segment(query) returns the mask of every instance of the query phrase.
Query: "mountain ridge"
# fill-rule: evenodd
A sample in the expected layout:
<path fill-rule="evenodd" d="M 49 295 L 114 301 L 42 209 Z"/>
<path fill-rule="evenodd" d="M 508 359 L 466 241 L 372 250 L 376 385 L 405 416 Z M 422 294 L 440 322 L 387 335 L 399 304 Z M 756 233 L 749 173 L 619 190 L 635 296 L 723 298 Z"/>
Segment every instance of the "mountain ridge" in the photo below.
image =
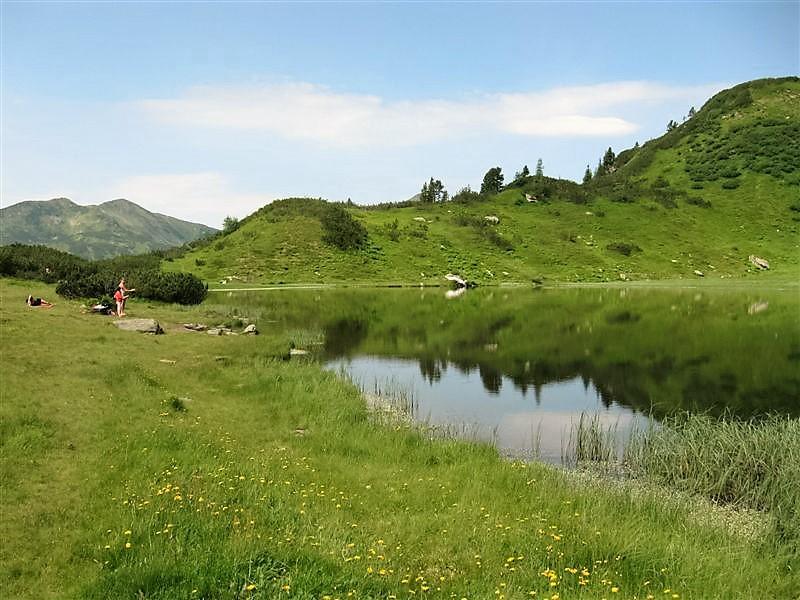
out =
<path fill-rule="evenodd" d="M 62 197 L 44 201 L 25 201 L 0 209 L 0 221 L 2 225 L 1 243 L 41 244 L 91 259 L 108 258 L 124 254 L 139 254 L 180 245 L 214 233 L 215 229 L 202 224 L 185 221 L 163 214 L 150 212 L 137 204 L 126 199 L 114 199 L 95 205 L 79 205 L 68 198 Z"/>

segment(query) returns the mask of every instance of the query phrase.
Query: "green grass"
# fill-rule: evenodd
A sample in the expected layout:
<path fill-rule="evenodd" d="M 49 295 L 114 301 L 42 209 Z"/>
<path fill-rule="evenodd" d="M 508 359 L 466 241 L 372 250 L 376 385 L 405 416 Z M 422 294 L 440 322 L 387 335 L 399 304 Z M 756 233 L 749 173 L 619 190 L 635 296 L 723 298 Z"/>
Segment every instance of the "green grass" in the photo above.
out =
<path fill-rule="evenodd" d="M 307 359 L 284 360 L 291 340 L 286 330 L 270 331 L 259 320 L 260 337 L 220 337 L 174 331 L 170 324 L 225 319 L 226 311 L 208 304 L 189 309 L 132 301 L 128 314 L 159 318 L 169 333 L 156 337 L 117 331 L 109 318 L 79 313 L 77 303 L 61 301 L 48 312 L 25 307 L 27 292 L 51 299 L 53 287 L 0 279 L 0 321 L 3 339 L 0 415 L 2 419 L 0 587 L 8 598 L 508 598 L 647 597 L 716 598 L 791 597 L 797 593 L 796 560 L 767 530 L 761 536 L 743 536 L 698 517 L 715 509 L 684 497 L 631 492 L 611 486 L 583 486 L 562 472 L 539 465 L 502 461 L 491 447 L 452 440 L 432 440 L 405 424 L 388 425 L 370 415 L 358 390 Z M 318 339 L 319 331 L 310 330 L 306 339 Z"/>

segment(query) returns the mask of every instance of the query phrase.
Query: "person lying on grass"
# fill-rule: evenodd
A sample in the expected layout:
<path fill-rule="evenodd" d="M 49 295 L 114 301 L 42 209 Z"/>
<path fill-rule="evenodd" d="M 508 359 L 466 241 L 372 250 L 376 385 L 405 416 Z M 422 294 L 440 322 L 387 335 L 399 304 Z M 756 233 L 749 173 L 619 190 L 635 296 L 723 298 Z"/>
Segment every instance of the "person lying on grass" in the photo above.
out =
<path fill-rule="evenodd" d="M 41 298 L 30 295 L 27 298 L 26 303 L 28 306 L 33 307 L 51 308 L 55 305 Z"/>

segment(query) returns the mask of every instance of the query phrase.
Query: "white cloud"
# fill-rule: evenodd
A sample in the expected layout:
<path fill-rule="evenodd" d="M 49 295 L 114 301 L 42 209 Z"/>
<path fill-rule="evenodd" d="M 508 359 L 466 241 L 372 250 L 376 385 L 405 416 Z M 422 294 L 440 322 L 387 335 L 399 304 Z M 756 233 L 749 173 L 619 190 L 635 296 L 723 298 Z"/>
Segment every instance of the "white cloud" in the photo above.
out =
<path fill-rule="evenodd" d="M 110 198 L 124 198 L 136 203 L 150 211 L 164 214 L 186 220 L 203 223 L 219 228 L 226 216 L 244 217 L 272 200 L 271 196 L 264 194 L 247 194 L 239 193 L 232 189 L 226 177 L 216 171 L 195 173 L 144 175 L 126 177 L 112 186 L 104 196 Z"/>
<path fill-rule="evenodd" d="M 680 101 L 693 102 L 721 88 L 717 85 L 697 86 L 670 86 L 649 82 L 619 82 L 594 85 L 556 88 L 541 92 L 504 94 L 486 94 L 455 100 L 436 99 L 407 101 L 388 101 L 377 96 L 339 93 L 322 86 L 306 83 L 288 83 L 252 86 L 210 86 L 194 87 L 178 98 L 143 100 L 138 105 L 153 116 L 168 123 L 187 126 L 270 133 L 287 139 L 304 140 L 335 146 L 393 146 L 414 145 L 473 135 L 503 133 L 524 136 L 565 137 L 628 135 L 640 126 L 624 117 L 635 105 Z"/>

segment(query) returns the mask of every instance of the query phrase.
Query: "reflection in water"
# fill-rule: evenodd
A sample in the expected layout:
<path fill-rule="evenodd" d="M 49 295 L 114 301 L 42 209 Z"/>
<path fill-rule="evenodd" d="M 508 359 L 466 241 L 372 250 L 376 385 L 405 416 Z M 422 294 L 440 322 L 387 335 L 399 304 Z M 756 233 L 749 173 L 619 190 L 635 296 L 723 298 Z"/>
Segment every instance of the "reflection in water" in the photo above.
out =
<path fill-rule="evenodd" d="M 334 355 L 347 355 L 358 347 L 366 337 L 369 329 L 367 321 L 361 319 L 349 318 L 342 318 L 327 324 L 324 328 L 324 349 L 327 354 Z"/>
<path fill-rule="evenodd" d="M 482 440 L 494 443 L 504 452 L 515 455 L 535 455 L 548 462 L 559 463 L 571 430 L 581 413 L 597 414 L 603 427 L 614 427 L 623 436 L 635 425 L 646 427 L 648 419 L 635 411 L 615 403 L 606 404 L 594 384 L 579 377 L 539 386 L 533 398 L 496 370 L 486 370 L 482 365 L 477 371 L 437 362 L 395 359 L 367 356 L 330 360 L 325 367 L 338 372 L 344 370 L 366 390 L 401 388 L 409 392 L 414 400 L 412 417 L 418 421 L 437 426 L 457 425 Z"/>
<path fill-rule="evenodd" d="M 588 289 L 473 289 L 450 302 L 440 290 L 369 290 L 363 289 L 263 292 L 211 297 L 235 314 L 244 314 L 289 332 L 311 331 L 325 340 L 319 358 L 325 362 L 366 360 L 373 371 L 358 375 L 370 380 L 401 368 L 419 393 L 431 394 L 429 410 L 447 405 L 452 423 L 469 421 L 469 410 L 462 416 L 457 407 L 480 406 L 486 418 L 473 421 L 495 424 L 500 444 L 508 448 L 520 430 L 539 429 L 543 438 L 557 430 L 582 410 L 624 419 L 640 414 L 653 414 L 656 418 L 682 411 L 726 413 L 745 418 L 773 412 L 800 416 L 800 299 L 796 291 L 682 290 L 592 288 Z M 533 424 L 531 415 L 544 421 Z"/>

